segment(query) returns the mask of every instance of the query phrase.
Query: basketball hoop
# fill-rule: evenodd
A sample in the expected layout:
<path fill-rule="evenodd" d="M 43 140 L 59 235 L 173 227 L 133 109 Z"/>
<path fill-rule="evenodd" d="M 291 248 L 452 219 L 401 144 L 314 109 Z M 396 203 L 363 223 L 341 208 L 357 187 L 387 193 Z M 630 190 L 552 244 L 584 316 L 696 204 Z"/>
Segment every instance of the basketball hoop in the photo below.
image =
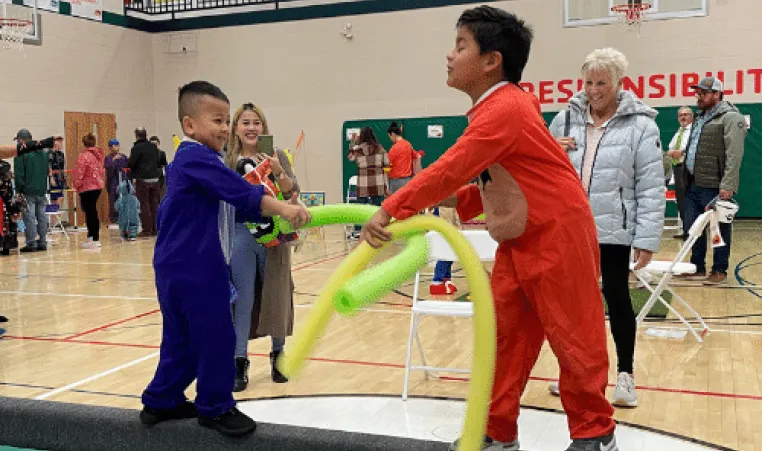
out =
<path fill-rule="evenodd" d="M 33 30 L 33 22 L 29 20 L 10 18 L 0 18 L 0 47 L 7 49 L 18 50 L 22 50 L 24 46 L 24 39 Z"/>
<path fill-rule="evenodd" d="M 636 31 L 639 33 L 643 18 L 646 12 L 651 9 L 651 4 L 647 3 L 636 3 L 631 1 L 627 4 L 614 5 L 611 9 L 611 11 L 618 15 L 619 20 L 624 29 L 630 31 Z"/>

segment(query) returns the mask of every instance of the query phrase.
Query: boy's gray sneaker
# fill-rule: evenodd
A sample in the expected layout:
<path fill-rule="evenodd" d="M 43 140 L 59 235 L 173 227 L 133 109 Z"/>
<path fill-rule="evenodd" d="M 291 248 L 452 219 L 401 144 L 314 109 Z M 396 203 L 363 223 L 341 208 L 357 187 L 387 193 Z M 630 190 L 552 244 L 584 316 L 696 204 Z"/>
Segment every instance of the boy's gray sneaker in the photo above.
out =
<path fill-rule="evenodd" d="M 603 437 L 591 439 L 578 439 L 573 441 L 567 451 L 619 451 L 614 434 Z"/>
<path fill-rule="evenodd" d="M 519 451 L 519 444 L 518 440 L 509 443 L 499 442 L 485 436 L 481 449 L 481 451 Z M 456 439 L 449 447 L 449 451 L 457 451 L 459 445 L 460 439 Z"/>

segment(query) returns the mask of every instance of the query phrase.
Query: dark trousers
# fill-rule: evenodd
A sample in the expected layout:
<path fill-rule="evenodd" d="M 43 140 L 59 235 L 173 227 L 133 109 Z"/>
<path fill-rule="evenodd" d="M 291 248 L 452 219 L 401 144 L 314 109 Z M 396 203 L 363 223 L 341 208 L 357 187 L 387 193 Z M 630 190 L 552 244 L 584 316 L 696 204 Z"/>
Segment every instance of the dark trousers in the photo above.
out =
<path fill-rule="evenodd" d="M 159 361 L 155 376 L 143 393 L 142 400 L 144 405 L 156 409 L 171 409 L 186 401 L 185 392 L 193 381 L 197 380 L 195 405 L 200 416 L 216 417 L 230 410 L 235 404 L 232 394 L 235 376 L 234 352 L 235 346 L 235 335 L 230 305 L 230 274 L 224 264 L 217 266 L 214 262 L 207 267 L 155 267 L 157 292 L 163 320 L 162 337 Z"/>
<path fill-rule="evenodd" d="M 109 220 L 111 224 L 117 223 L 119 215 L 115 207 L 115 203 L 119 196 L 118 193 L 118 185 L 114 185 L 110 183 L 108 185 L 108 190 L 109 214 Z"/>
<path fill-rule="evenodd" d="M 636 316 L 633 309 L 629 289 L 629 269 L 631 250 L 629 246 L 620 245 L 600 244 L 600 256 L 602 276 L 603 293 L 608 306 L 611 330 L 616 349 L 618 362 L 618 372 L 633 373 L 633 366 L 636 336 Z"/>
<path fill-rule="evenodd" d="M 101 190 L 89 190 L 91 191 L 86 191 L 79 194 L 82 209 L 85 214 L 87 230 L 87 237 L 93 239 L 93 241 L 99 241 L 99 236 L 100 224 L 97 207 L 97 202 L 101 194 Z"/>
<path fill-rule="evenodd" d="M 684 211 L 685 205 L 686 187 L 686 183 L 684 171 L 684 164 L 682 163 L 677 165 L 673 168 L 675 187 L 676 201 L 679 215 L 682 221 L 684 235 L 686 234 L 690 226 L 686 224 Z"/>
<path fill-rule="evenodd" d="M 146 182 L 142 180 L 136 180 L 135 186 L 136 190 L 136 195 L 139 201 L 141 210 L 140 215 L 143 231 L 143 233 L 155 235 L 157 232 L 157 218 L 159 205 L 161 196 L 160 193 L 160 186 L 159 182 Z"/>
<path fill-rule="evenodd" d="M 698 187 L 691 183 L 687 188 L 686 192 L 685 207 L 685 220 L 688 230 L 700 215 L 706 211 L 706 206 L 715 198 L 719 195 L 719 189 L 705 188 Z M 728 223 L 719 223 L 720 233 L 726 244 L 725 246 L 714 248 L 712 271 L 727 273 L 729 265 L 732 225 Z M 707 233 L 706 228 L 694 244 L 692 248 L 691 263 L 695 265 L 698 272 L 706 272 Z"/>

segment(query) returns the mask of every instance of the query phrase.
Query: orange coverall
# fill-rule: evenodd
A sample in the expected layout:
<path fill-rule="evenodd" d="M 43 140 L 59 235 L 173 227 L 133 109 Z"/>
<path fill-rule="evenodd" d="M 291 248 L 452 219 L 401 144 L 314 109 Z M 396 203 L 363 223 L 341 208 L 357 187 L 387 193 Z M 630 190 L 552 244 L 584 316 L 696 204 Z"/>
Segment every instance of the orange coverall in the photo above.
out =
<path fill-rule="evenodd" d="M 440 158 L 382 204 L 384 209 L 395 219 L 405 219 L 457 192 L 458 204 L 457 210 L 461 220 L 469 220 L 484 212 L 489 233 L 499 244 L 491 280 L 497 321 L 497 363 L 487 433 L 494 440 L 509 442 L 518 438 L 517 423 L 521 396 L 546 336 L 560 366 L 560 397 L 567 415 L 572 439 L 596 438 L 610 434 L 614 431 L 613 409 L 605 396 L 609 366 L 603 305 L 599 284 L 599 248 L 593 216 L 581 183 L 567 156 L 549 132 L 541 116 L 538 99 L 512 84 L 494 86 L 468 113 L 469 124 L 461 138 Z M 463 186 L 478 176 L 480 183 Z"/>

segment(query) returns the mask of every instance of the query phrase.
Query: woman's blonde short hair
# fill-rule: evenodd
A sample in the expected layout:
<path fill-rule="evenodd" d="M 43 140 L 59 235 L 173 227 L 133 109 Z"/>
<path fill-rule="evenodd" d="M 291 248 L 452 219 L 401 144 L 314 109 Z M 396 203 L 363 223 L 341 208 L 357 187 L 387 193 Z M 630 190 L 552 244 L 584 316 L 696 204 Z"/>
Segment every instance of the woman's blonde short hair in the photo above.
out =
<path fill-rule="evenodd" d="M 625 55 L 621 52 L 613 48 L 601 48 L 593 51 L 586 57 L 582 69 L 583 76 L 592 71 L 606 71 L 610 72 L 612 84 L 618 85 L 624 77 L 629 64 Z"/>

